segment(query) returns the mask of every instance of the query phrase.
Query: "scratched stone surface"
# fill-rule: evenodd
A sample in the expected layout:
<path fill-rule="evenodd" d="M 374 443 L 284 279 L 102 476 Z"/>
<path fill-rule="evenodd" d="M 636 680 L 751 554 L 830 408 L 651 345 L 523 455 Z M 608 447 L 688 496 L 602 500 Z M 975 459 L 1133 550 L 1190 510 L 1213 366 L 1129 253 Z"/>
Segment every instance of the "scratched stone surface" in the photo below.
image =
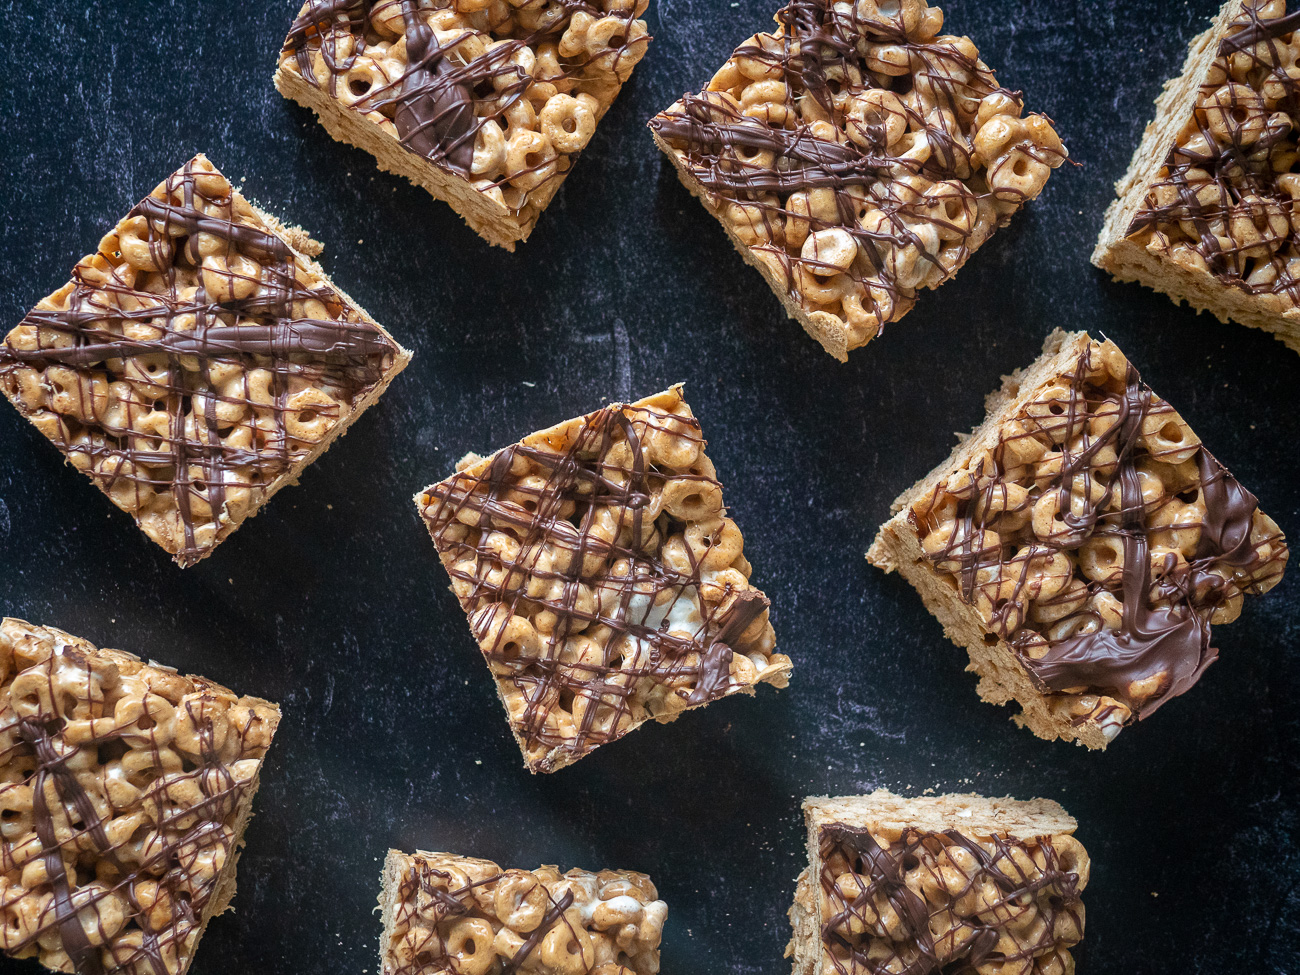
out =
<path fill-rule="evenodd" d="M 862 557 L 893 496 L 943 457 L 1003 374 L 1030 361 L 1054 325 L 1111 335 L 1292 537 L 1300 537 L 1298 357 L 1262 333 L 1200 317 L 1136 286 L 1114 284 L 1086 263 L 1103 213 L 1161 87 L 1217 5 L 1210 0 L 950 0 L 948 29 L 971 34 L 1003 82 L 1056 120 L 1076 162 L 956 277 L 842 366 L 802 333 L 655 152 L 644 121 L 707 78 L 737 43 L 770 23 L 771 0 L 652 0 L 650 51 L 528 243 L 513 256 L 480 243 L 447 208 L 330 138 L 308 113 L 278 97 L 269 80 L 294 3 L 214 0 L 184 4 L 3 1 L 11 63 L 0 157 L 0 323 L 16 323 L 141 195 L 195 151 L 205 151 L 248 195 L 326 242 L 325 268 L 417 355 L 412 365 L 345 439 L 199 567 L 181 572 L 8 406 L 0 410 L 0 610 L 158 659 L 282 703 L 286 716 L 269 759 L 240 870 L 235 912 L 210 926 L 193 972 L 375 972 L 377 872 L 389 846 L 457 851 L 515 865 L 619 866 L 650 872 L 670 906 L 662 970 L 673 975 L 783 972 L 793 880 L 803 861 L 800 797 L 888 788 L 1054 797 L 1075 815 L 1094 862 L 1080 972 L 1294 972 L 1300 969 L 1300 656 L 1296 573 L 1216 635 L 1223 655 L 1197 687 L 1098 755 L 1035 739 L 975 697 L 974 679 L 906 583 L 871 569 Z M 669 726 L 650 726 L 550 777 L 525 772 L 482 661 L 409 498 L 470 450 L 486 451 L 611 399 L 644 395 L 684 379 L 795 675 L 789 690 L 718 702 Z M 36 964 L 0 961 L 0 972 L 33 972 Z"/>

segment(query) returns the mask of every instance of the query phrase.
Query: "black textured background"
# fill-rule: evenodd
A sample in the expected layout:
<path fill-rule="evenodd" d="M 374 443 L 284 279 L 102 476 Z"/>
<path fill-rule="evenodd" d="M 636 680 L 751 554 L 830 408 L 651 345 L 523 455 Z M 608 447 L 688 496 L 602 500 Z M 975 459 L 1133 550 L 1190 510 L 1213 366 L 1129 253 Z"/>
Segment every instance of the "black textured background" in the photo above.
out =
<path fill-rule="evenodd" d="M 1217 4 L 1209 0 L 949 0 L 948 29 L 972 35 L 1002 81 L 1054 118 L 1075 160 L 951 282 L 841 366 L 804 335 L 657 154 L 643 122 L 689 88 L 697 90 L 739 41 L 770 24 L 773 0 L 652 0 L 650 51 L 529 242 L 514 255 L 486 247 L 443 205 L 340 144 L 270 86 L 278 47 L 294 12 L 287 0 L 99 3 L 1 1 L 8 53 L 0 157 L 0 323 L 16 323 L 139 197 L 201 149 L 254 199 L 325 241 L 325 268 L 417 355 L 411 366 L 345 439 L 199 567 L 181 572 L 8 406 L 0 410 L 0 610 L 176 665 L 283 703 L 284 719 L 262 779 L 233 913 L 211 925 L 193 972 L 375 972 L 377 870 L 387 847 L 443 849 L 493 858 L 506 865 L 620 866 L 651 872 L 671 910 L 662 955 L 666 975 L 785 972 L 786 911 L 802 858 L 801 796 L 889 788 L 1055 797 L 1075 815 L 1094 863 L 1080 971 L 1096 973 L 1300 971 L 1297 571 L 1216 636 L 1223 656 L 1194 690 L 1099 754 L 1036 739 L 977 698 L 964 660 L 904 581 L 869 568 L 862 555 L 894 495 L 944 456 L 1003 373 L 1029 362 L 1054 325 L 1110 334 L 1292 537 L 1300 537 L 1298 357 L 1263 333 L 1198 316 L 1136 286 L 1112 284 L 1086 262 L 1105 207 L 1152 110 L 1151 102 Z M 550 777 L 525 772 L 484 667 L 409 498 L 468 450 L 486 451 L 612 399 L 646 395 L 684 379 L 786 651 L 796 664 L 790 689 L 716 703 L 669 726 L 650 726 Z M 36 964 L 0 961 L 0 972 L 33 972 Z"/>

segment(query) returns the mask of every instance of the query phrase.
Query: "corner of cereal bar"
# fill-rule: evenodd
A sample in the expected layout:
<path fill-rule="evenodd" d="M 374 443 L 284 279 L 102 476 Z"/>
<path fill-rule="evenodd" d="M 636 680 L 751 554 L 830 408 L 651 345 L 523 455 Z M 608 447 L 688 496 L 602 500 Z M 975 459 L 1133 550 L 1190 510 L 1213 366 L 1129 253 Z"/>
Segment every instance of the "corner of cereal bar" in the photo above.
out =
<path fill-rule="evenodd" d="M 894 516 L 883 525 L 867 556 L 878 567 L 904 575 L 952 640 L 968 650 L 981 697 L 994 704 L 1016 701 L 1023 711 L 1016 719 L 1042 738 L 1071 740 L 1103 750 L 1125 726 L 1189 690 L 1217 657 L 1210 628 L 1238 618 L 1246 595 L 1265 593 L 1280 581 L 1289 553 L 1282 532 L 1253 496 L 1217 461 L 1175 409 L 1151 390 L 1113 342 L 1058 331 L 1049 336 L 1039 361 L 1011 377 L 989 400 L 988 418 L 951 456 L 894 501 Z"/>
<path fill-rule="evenodd" d="M 282 95 L 314 111 L 332 137 L 374 154 L 380 168 L 401 175 L 446 203 L 484 240 L 511 251 L 529 235 L 646 50 L 650 38 L 642 17 L 649 0 L 600 0 L 580 7 L 555 0 L 525 4 L 490 4 L 484 0 L 409 0 L 373 4 L 362 0 L 306 0 L 292 24 L 280 54 L 273 82 Z"/>
<path fill-rule="evenodd" d="M 657 145 L 673 163 L 682 182 L 718 220 L 743 258 L 760 271 L 789 313 L 840 362 L 910 310 L 921 290 L 942 285 L 1027 201 L 1036 197 L 1068 154 L 1046 116 L 1027 115 L 1020 95 L 1000 87 L 969 37 L 941 34 L 944 12 L 919 0 L 888 4 L 794 0 L 775 14 L 776 31 L 757 34 L 740 46 L 699 94 L 688 94 L 649 122 Z"/>
<path fill-rule="evenodd" d="M 1110 206 L 1091 261 L 1120 281 L 1136 281 L 1200 311 L 1268 331 L 1291 348 L 1300 352 L 1300 220 L 1295 201 L 1300 195 L 1300 177 L 1293 172 L 1300 147 L 1296 131 L 1300 118 L 1300 84 L 1293 66 L 1300 51 L 1299 14 L 1287 12 L 1284 0 L 1227 0 L 1209 29 L 1192 41 L 1181 75 L 1171 80 L 1156 102 L 1157 114 L 1133 156 L 1128 172 L 1116 185 L 1118 197 Z"/>
<path fill-rule="evenodd" d="M 35 958 L 47 968 L 78 973 L 148 972 L 152 975 L 185 975 L 209 921 L 228 907 L 235 890 L 235 871 L 263 760 L 281 717 L 276 704 L 241 696 L 201 677 L 186 676 L 118 650 L 103 649 L 58 630 L 7 617 L 0 622 L 0 722 L 5 738 L 0 806 L 4 821 L 4 924 L 0 926 L 0 948 L 12 958 Z"/>
<path fill-rule="evenodd" d="M 554 772 L 651 720 L 668 723 L 685 710 L 768 683 L 784 688 L 792 663 L 776 651 L 766 595 L 750 583 L 751 567 L 743 553 L 744 538 L 723 503 L 723 493 L 697 421 L 676 387 L 633 404 L 616 404 L 525 437 L 523 441 L 473 462 L 414 498 L 489 668 L 528 767 L 535 772 Z"/>
<path fill-rule="evenodd" d="M 300 249 L 316 242 L 251 205 L 201 153 L 161 183 L 100 241 L 98 251 L 77 263 L 70 282 L 39 303 L 0 343 L 0 389 L 21 413 L 183 568 L 201 560 L 324 452 L 382 393 L 411 356 Z"/>
<path fill-rule="evenodd" d="M 807 798 L 803 805 L 807 830 L 808 865 L 799 878 L 790 914 L 794 935 L 785 955 L 794 959 L 794 975 L 859 972 L 978 970 L 1066 975 L 1074 970 L 1070 949 L 1083 939 L 1085 918 L 1081 895 L 1090 877 L 1090 857 L 1075 837 L 1076 822 L 1053 800 L 993 799 L 971 794 L 908 799 L 880 790 L 869 795 Z"/>

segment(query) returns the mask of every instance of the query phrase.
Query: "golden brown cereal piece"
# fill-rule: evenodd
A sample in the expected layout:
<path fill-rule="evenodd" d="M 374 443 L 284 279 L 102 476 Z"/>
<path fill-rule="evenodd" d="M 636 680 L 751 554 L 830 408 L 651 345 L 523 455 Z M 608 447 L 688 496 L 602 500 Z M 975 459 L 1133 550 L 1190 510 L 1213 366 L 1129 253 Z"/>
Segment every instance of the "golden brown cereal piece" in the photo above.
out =
<path fill-rule="evenodd" d="M 1289 552 L 1281 531 L 1248 491 L 1214 458 L 1174 408 L 1150 390 L 1114 343 L 1058 330 L 1049 336 L 1037 363 L 1004 379 L 1003 388 L 988 398 L 988 418 L 950 457 L 893 502 L 894 517 L 882 526 L 867 558 L 886 571 L 898 570 L 913 584 L 952 640 L 968 649 L 983 699 L 1001 705 L 1015 698 L 1023 710 L 1015 719 L 1043 738 L 1074 739 L 1090 748 L 1104 749 L 1124 725 L 1188 690 L 1217 657 L 1210 626 L 1237 618 L 1245 595 L 1268 592 L 1282 577 Z"/>
<path fill-rule="evenodd" d="M 766 596 L 752 585 L 740 530 L 728 515 L 713 465 L 705 454 L 702 431 L 677 387 L 633 404 L 616 404 L 540 432 L 483 459 L 472 454 L 461 461 L 456 474 L 418 494 L 415 499 L 490 669 L 530 771 L 552 772 L 649 721 L 671 722 L 683 711 L 735 693 L 752 694 L 761 681 L 786 687 L 791 660 L 776 652 Z"/>
<path fill-rule="evenodd" d="M 943 12 L 921 0 L 792 1 L 775 15 L 777 31 L 757 34 L 741 45 L 700 94 L 689 94 L 650 122 L 656 142 L 672 161 L 683 183 L 721 223 L 743 258 L 759 270 L 793 317 L 839 361 L 910 311 L 919 290 L 943 284 L 1022 204 L 1036 196 L 1068 154 L 1046 116 L 1024 116 L 1019 95 L 1001 88 L 969 38 L 942 34 Z"/>
<path fill-rule="evenodd" d="M 13 958 L 36 958 L 48 968 L 66 972 L 136 975 L 184 975 L 210 919 L 227 909 L 235 892 L 235 870 L 262 763 L 281 716 L 276 704 L 242 696 L 203 678 L 185 675 L 118 650 L 101 649 L 58 630 L 6 617 L 0 624 L 0 831 L 4 841 L 0 867 L 0 949 Z"/>
<path fill-rule="evenodd" d="M 794 959 L 793 975 L 873 975 L 880 972 L 971 971 L 989 975 L 1069 975 L 1075 968 L 1069 950 L 1083 938 L 1085 915 L 1080 896 L 1089 881 L 1090 857 L 1073 835 L 1078 824 L 1052 800 L 991 799 L 971 794 L 908 799 L 880 790 L 870 795 L 805 799 L 809 865 L 799 877 L 795 900 L 789 913 L 794 933 L 785 955 Z"/>
<path fill-rule="evenodd" d="M 382 975 L 486 975 L 506 971 L 524 971 L 541 975 L 655 975 L 659 970 L 659 949 L 667 908 L 647 875 L 630 871 L 603 870 L 596 874 L 574 868 L 562 874 L 552 865 L 533 870 L 503 869 L 491 861 L 442 853 L 415 852 L 414 856 L 390 849 L 381 876 L 384 931 L 380 950 Z"/>
<path fill-rule="evenodd" d="M 273 81 L 283 95 L 314 111 L 333 138 L 374 154 L 381 169 L 399 174 L 450 205 L 484 240 L 511 251 L 528 236 L 647 48 L 650 39 L 642 19 L 649 0 L 595 0 L 582 4 L 561 0 L 306 0 L 288 33 Z"/>
<path fill-rule="evenodd" d="M 1293 171 L 1300 151 L 1300 67 L 1299 12 L 1288 12 L 1285 0 L 1228 0 L 1210 28 L 1193 40 L 1181 75 L 1170 80 L 1156 102 L 1157 112 L 1117 189 L 1091 260 L 1119 280 L 1138 282 L 1216 316 L 1269 331 L 1294 350 L 1300 351 L 1300 212 L 1296 208 L 1300 179 Z"/>
<path fill-rule="evenodd" d="M 305 254 L 319 254 L 320 244 L 251 205 L 202 154 L 164 181 L 101 240 L 98 251 L 78 262 L 70 282 L 39 303 L 0 345 L 0 389 L 22 413 L 183 568 L 201 560 L 282 488 L 290 484 L 379 397 L 411 357 Z"/>

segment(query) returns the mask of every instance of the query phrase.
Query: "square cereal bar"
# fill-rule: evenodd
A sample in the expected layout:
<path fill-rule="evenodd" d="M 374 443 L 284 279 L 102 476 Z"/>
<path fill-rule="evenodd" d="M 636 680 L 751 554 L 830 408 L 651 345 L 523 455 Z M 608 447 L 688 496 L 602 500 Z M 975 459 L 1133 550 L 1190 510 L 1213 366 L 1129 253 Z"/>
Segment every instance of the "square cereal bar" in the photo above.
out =
<path fill-rule="evenodd" d="M 101 240 L 98 251 L 77 263 L 70 282 L 40 302 L 0 345 L 0 387 L 11 402 L 153 540 L 185 568 L 201 560 L 283 487 L 292 483 L 378 397 L 411 357 L 308 257 L 322 249 L 300 229 L 285 227 L 242 197 L 202 154 L 166 179 Z"/>
<path fill-rule="evenodd" d="M 673 162 L 683 183 L 722 224 L 741 256 L 760 271 L 793 317 L 839 361 L 910 311 L 919 290 L 943 284 L 1025 201 L 1036 197 L 1067 153 L 1047 117 L 1023 117 L 1021 96 L 1001 88 L 968 37 L 940 34 L 944 13 L 920 0 L 831 4 L 825 0 L 794 0 L 775 15 L 777 31 L 757 34 L 741 45 L 700 94 L 688 94 L 650 122 L 656 142 Z"/>
<path fill-rule="evenodd" d="M 1170 698 L 1186 692 L 1218 656 L 1211 644 L 1211 624 L 1232 622 L 1241 612 L 1244 594 L 1264 593 L 1280 581 L 1289 552 L 1279 527 L 1259 509 L 1256 499 L 1210 454 L 1177 411 L 1150 390 L 1114 343 L 1058 330 L 1048 337 L 1040 360 L 1012 376 L 988 399 L 988 418 L 951 456 L 893 502 L 894 517 L 882 526 L 867 558 L 886 571 L 899 570 L 912 584 L 953 641 L 968 648 L 982 698 L 998 705 L 1015 698 L 1024 712 L 1015 719 L 1043 738 L 1076 740 L 1090 748 L 1104 748 L 1128 721 L 1149 715 Z"/>
<path fill-rule="evenodd" d="M 380 902 L 384 927 L 380 950 L 382 975 L 484 975 L 520 971 L 544 975 L 656 975 L 660 966 L 659 949 L 667 908 L 647 875 L 630 871 L 603 870 L 596 874 L 574 868 L 562 874 L 552 865 L 533 870 L 503 869 L 491 861 L 442 853 L 415 852 L 414 856 L 390 849 L 383 869 Z"/>
<path fill-rule="evenodd" d="M 790 917 L 795 934 L 785 954 L 794 958 L 793 975 L 875 975 L 887 972 L 973 972 L 1024 975 L 1070 975 L 1075 969 L 1069 949 L 1083 938 L 1085 914 L 1080 897 L 1089 880 L 1090 857 L 1073 835 L 1077 823 L 1053 800 L 992 799 L 968 794 L 906 799 L 881 790 L 869 795 L 834 798 L 812 797 L 804 801 L 809 866 L 801 873 Z"/>
<path fill-rule="evenodd" d="M 713 465 L 705 454 L 701 430 L 677 387 L 631 405 L 616 404 L 529 436 L 485 459 L 469 454 L 458 466 L 458 472 L 415 497 L 489 668 L 530 771 L 553 772 L 652 719 L 666 723 L 688 709 L 736 693 L 752 693 L 760 681 L 786 687 L 791 660 L 776 652 L 766 595 L 752 586 L 740 530 L 727 515 Z"/>
<path fill-rule="evenodd" d="M 59 630 L 5 617 L 0 630 L 0 824 L 4 853 L 0 863 L 0 949 L 13 958 L 36 958 L 47 968 L 86 975 L 182 975 L 189 967 L 208 921 L 228 908 L 235 892 L 236 865 L 263 761 L 281 716 L 276 704 L 237 695 L 218 684 L 111 649 L 101 649 Z"/>
<path fill-rule="evenodd" d="M 1138 282 L 1218 317 L 1267 330 L 1296 351 L 1300 350 L 1300 175 L 1293 171 L 1300 154 L 1300 68 L 1300 12 L 1287 13 L 1285 0 L 1228 0 L 1210 28 L 1192 41 L 1182 74 L 1168 82 L 1127 173 L 1116 185 L 1119 198 L 1111 204 L 1092 261 L 1119 280 Z"/>
<path fill-rule="evenodd" d="M 650 38 L 641 19 L 649 0 L 595 0 L 591 2 L 470 0 L 307 0 L 289 30 L 273 81 L 283 95 L 314 111 L 334 139 L 369 151 L 383 170 L 397 173 L 447 203 L 487 242 L 511 250 L 527 237 L 646 50 Z"/>

